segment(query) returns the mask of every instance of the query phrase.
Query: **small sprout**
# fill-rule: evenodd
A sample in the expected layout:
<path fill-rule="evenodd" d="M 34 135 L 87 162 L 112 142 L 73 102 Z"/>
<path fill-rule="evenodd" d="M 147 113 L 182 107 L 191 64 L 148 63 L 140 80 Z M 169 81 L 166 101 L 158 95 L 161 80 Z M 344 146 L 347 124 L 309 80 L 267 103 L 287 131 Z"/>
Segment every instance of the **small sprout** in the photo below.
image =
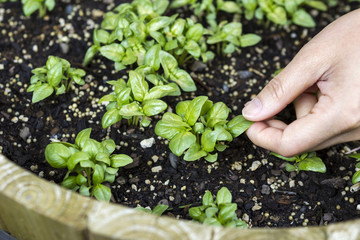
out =
<path fill-rule="evenodd" d="M 154 86 L 151 90 L 144 76 L 144 75 L 136 71 L 129 71 L 129 81 L 127 82 L 122 79 L 115 81 L 108 81 L 107 83 L 114 86 L 114 90 L 111 94 L 106 95 L 99 100 L 99 103 L 108 102 L 106 109 L 107 110 L 102 119 L 102 125 L 104 129 L 120 121 L 124 118 L 129 120 L 129 124 L 137 125 L 141 116 L 142 120 L 140 124 L 144 127 L 147 127 L 151 121 L 149 117 L 159 114 L 167 108 L 167 104 L 163 101 L 159 99 L 169 95 L 175 96 L 176 95 L 180 95 L 180 90 L 175 83 L 169 83 L 165 85 Z"/>
<path fill-rule="evenodd" d="M 221 226 L 243 228 L 247 228 L 248 226 L 246 223 L 238 218 L 236 212 L 237 208 L 237 204 L 232 202 L 232 196 L 230 192 L 226 187 L 222 187 L 218 192 L 215 201 L 211 193 L 211 192 L 207 190 L 204 195 L 202 199 L 202 205 L 198 207 L 191 207 L 189 210 L 190 217 L 195 221 L 206 224 L 214 226 Z"/>
<path fill-rule="evenodd" d="M 224 143 L 224 141 L 232 142 L 233 138 L 237 137 L 249 128 L 252 122 L 248 121 L 241 115 L 234 118 L 230 121 L 227 120 L 230 110 L 224 103 L 220 102 L 214 104 L 205 96 L 199 96 L 190 101 L 183 101 L 178 103 L 176 107 L 176 114 L 168 112 L 164 114 L 161 120 L 156 124 L 155 131 L 157 135 L 170 140 L 169 148 L 176 156 L 180 156 L 185 152 L 184 160 L 189 161 L 194 161 L 203 157 L 209 162 L 215 162 L 217 159 L 217 153 L 211 153 L 215 151 L 224 151 L 227 147 Z"/>
<path fill-rule="evenodd" d="M 298 174 L 300 170 L 306 171 L 310 171 L 324 173 L 326 172 L 326 167 L 321 158 L 320 158 L 316 156 L 316 152 L 306 153 L 292 157 L 287 158 L 273 152 L 270 154 L 281 159 L 292 163 L 293 164 L 287 163 L 286 166 L 286 170 L 290 172 L 295 170 Z"/>
<path fill-rule="evenodd" d="M 50 56 L 47 61 L 45 66 L 32 70 L 33 75 L 30 81 L 31 85 L 27 88 L 27 92 L 33 92 L 32 101 L 34 103 L 38 102 L 48 97 L 55 92 L 56 95 L 64 94 L 64 93 L 69 91 L 71 86 L 72 82 L 74 82 L 79 85 L 84 85 L 85 81 L 81 78 L 86 75 L 85 71 L 81 69 L 71 68 L 70 64 L 67 60 L 54 56 Z"/>
<path fill-rule="evenodd" d="M 160 204 L 158 205 L 152 210 L 147 208 L 141 207 L 136 207 L 135 209 L 146 213 L 150 213 L 158 216 L 160 216 L 170 207 L 167 205 Z"/>
<path fill-rule="evenodd" d="M 47 11 L 51 11 L 54 9 L 55 5 L 55 0 L 21 0 L 21 1 L 23 5 L 23 9 L 24 15 L 28 17 L 29 16 L 33 14 L 34 12 L 39 11 L 39 17 L 44 17 Z"/>
<path fill-rule="evenodd" d="M 110 201 L 111 195 L 111 189 L 101 183 L 106 182 L 113 183 L 119 168 L 127 165 L 133 162 L 133 159 L 127 155 L 123 154 L 112 154 L 115 149 L 115 145 L 114 141 L 110 139 L 99 142 L 90 138 L 91 128 L 87 128 L 79 132 L 75 140 L 75 144 L 71 144 L 66 142 L 53 142 L 46 146 L 45 153 L 45 158 L 50 165 L 55 168 L 67 168 L 68 171 L 61 184 L 63 187 L 77 191 L 81 194 L 87 196 L 94 196 L 97 200 Z"/>
<path fill-rule="evenodd" d="M 360 169 L 360 153 L 356 153 L 348 155 L 350 157 L 356 159 L 356 161 L 359 162 L 355 165 L 356 169 Z M 352 183 L 355 184 L 359 182 L 360 182 L 360 170 L 357 170 L 352 177 Z"/>

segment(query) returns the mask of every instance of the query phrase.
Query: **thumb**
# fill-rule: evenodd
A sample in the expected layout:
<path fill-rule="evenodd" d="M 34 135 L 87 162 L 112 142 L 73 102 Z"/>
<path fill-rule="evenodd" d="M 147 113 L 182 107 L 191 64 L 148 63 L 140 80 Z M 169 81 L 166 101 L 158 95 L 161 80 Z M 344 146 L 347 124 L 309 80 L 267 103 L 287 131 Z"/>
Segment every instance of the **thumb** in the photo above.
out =
<path fill-rule="evenodd" d="M 289 64 L 286 68 L 285 68 L 264 87 L 264 88 L 254 99 L 247 103 L 242 111 L 243 116 L 250 121 L 262 121 L 270 118 L 277 114 L 302 93 L 315 84 L 323 75 L 327 68 L 326 61 L 321 61 L 321 54 L 314 56 L 314 52 L 308 47 L 304 47 Z"/>

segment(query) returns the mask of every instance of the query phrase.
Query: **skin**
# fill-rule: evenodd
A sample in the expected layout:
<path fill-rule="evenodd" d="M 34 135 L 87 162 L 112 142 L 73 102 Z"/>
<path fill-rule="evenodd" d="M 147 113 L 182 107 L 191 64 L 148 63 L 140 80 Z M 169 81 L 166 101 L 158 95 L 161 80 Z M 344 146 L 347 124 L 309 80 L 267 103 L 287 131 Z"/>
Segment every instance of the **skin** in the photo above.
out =
<path fill-rule="evenodd" d="M 301 49 L 288 66 L 266 85 L 256 98 L 246 104 L 243 110 L 243 114 L 246 119 L 256 122 L 246 131 L 249 139 L 255 144 L 284 156 L 289 157 L 305 152 L 319 150 L 336 144 L 360 139 L 360 14 L 360 10 L 355 10 L 330 24 Z M 272 118 L 293 101 L 297 119 L 288 125 L 281 121 Z"/>

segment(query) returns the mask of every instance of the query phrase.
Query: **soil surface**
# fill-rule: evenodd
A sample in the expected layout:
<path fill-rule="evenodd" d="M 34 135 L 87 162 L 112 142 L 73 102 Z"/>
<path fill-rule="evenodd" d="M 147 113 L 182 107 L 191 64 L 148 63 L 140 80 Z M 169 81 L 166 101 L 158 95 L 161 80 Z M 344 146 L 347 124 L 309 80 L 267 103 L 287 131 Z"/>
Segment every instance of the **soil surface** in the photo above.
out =
<path fill-rule="evenodd" d="M 126 71 L 114 72 L 113 63 L 97 56 L 87 68 L 86 85 L 74 88 L 69 94 L 50 98 L 35 104 L 31 103 L 31 94 L 25 91 L 29 85 L 32 69 L 44 65 L 49 54 L 65 58 L 75 67 L 80 67 L 85 53 L 92 40 L 93 29 L 101 22 L 103 14 L 122 2 L 117 0 L 93 1 L 57 1 L 55 9 L 41 20 L 35 14 L 29 18 L 23 17 L 20 2 L 0 3 L 0 152 L 21 166 L 48 180 L 61 183 L 66 171 L 51 168 L 46 162 L 44 156 L 45 147 L 54 139 L 73 143 L 78 132 L 85 128 L 92 127 L 91 137 L 100 141 L 110 136 L 117 144 L 116 153 L 130 154 L 135 160 L 131 166 L 121 169 L 115 183 L 111 185 L 113 196 L 111 201 L 132 207 L 141 206 L 154 208 L 158 203 L 167 204 L 172 208 L 166 214 L 189 220 L 188 204 L 198 205 L 206 189 L 215 194 L 223 186 L 229 188 L 238 207 L 238 216 L 254 227 L 265 227 L 320 225 L 357 218 L 360 213 L 360 194 L 350 192 L 351 177 L 355 170 L 355 161 L 343 155 L 360 144 L 355 142 L 336 146 L 317 152 L 328 168 L 325 174 L 309 172 L 290 173 L 285 170 L 285 162 L 269 155 L 269 151 L 254 146 L 244 134 L 234 140 L 226 151 L 220 153 L 217 163 L 210 164 L 205 161 L 187 162 L 170 154 L 167 141 L 158 138 L 154 133 L 155 118 L 152 125 L 146 129 L 129 126 L 125 122 L 104 130 L 101 126 L 101 119 L 106 109 L 96 102 L 111 90 L 106 81 L 128 76 Z M 215 60 L 205 66 L 190 63 L 184 67 L 192 73 L 199 89 L 195 94 L 184 94 L 181 98 L 164 98 L 173 110 L 180 99 L 191 99 L 195 96 L 206 95 L 214 102 L 222 101 L 232 108 L 231 118 L 240 114 L 244 104 L 257 94 L 270 79 L 272 74 L 279 68 L 286 66 L 304 44 L 329 23 L 358 6 L 341 4 L 325 13 L 312 11 L 318 26 L 312 30 L 294 26 L 279 28 L 272 26 L 259 25 L 255 22 L 244 22 L 244 33 L 256 32 L 264 39 L 254 47 L 247 48 L 230 56 L 216 56 Z M 294 118 L 294 110 L 290 105 L 277 117 L 290 123 Z M 142 148 L 140 142 L 154 137 L 155 143 L 149 148 Z"/>

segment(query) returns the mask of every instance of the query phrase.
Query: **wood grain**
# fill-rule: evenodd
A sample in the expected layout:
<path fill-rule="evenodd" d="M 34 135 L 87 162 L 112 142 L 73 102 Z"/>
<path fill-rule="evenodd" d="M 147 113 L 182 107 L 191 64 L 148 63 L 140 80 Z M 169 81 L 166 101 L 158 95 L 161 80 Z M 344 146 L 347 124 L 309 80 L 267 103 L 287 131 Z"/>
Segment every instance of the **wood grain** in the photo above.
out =
<path fill-rule="evenodd" d="M 360 240 L 360 219 L 342 223 L 319 227 L 288 228 L 270 229 L 266 228 L 242 229 L 211 227 L 183 220 L 178 220 L 166 217 L 159 217 L 122 206 L 98 201 L 82 196 L 44 180 L 21 168 L 0 154 L 0 229 L 8 232 L 20 240 L 60 240 L 64 239 L 71 240 L 118 240 L 122 239 L 133 240 L 143 239 L 156 240 L 266 240 Z"/>

